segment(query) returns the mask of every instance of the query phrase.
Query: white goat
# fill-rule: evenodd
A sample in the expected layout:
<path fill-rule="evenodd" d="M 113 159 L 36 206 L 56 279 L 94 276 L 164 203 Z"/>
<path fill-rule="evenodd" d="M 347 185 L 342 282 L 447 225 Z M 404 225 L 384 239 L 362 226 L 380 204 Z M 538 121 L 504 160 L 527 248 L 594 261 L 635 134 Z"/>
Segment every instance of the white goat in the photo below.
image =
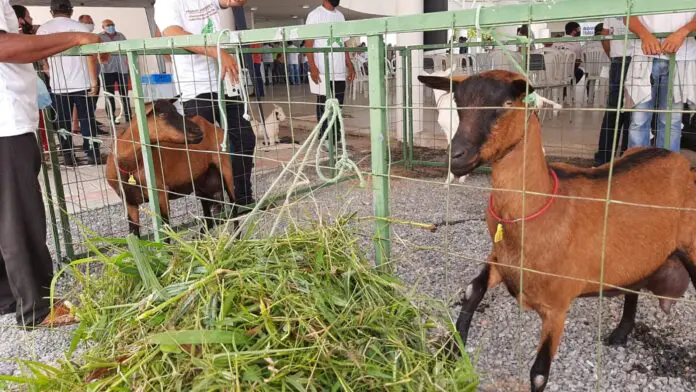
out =
<path fill-rule="evenodd" d="M 253 119 L 250 121 L 254 132 L 258 140 L 259 139 L 263 138 L 265 146 L 273 146 L 280 143 L 279 134 L 280 123 L 286 120 L 286 116 L 284 110 L 279 105 L 274 105 L 274 109 L 265 121 L 265 133 L 263 124 Z"/>
<path fill-rule="evenodd" d="M 438 111 L 438 124 L 447 137 L 448 145 L 449 146 L 459 127 L 459 118 L 457 110 L 456 112 L 457 105 L 454 99 L 453 93 L 449 93 L 442 90 L 433 90 L 434 95 Z M 434 76 L 447 77 L 451 76 L 456 68 L 456 67 L 448 69 L 447 70 L 430 74 L 430 76 Z M 449 172 L 445 185 L 451 184 L 457 176 Z M 459 178 L 459 183 L 464 183 L 467 177 L 467 175 Z"/>

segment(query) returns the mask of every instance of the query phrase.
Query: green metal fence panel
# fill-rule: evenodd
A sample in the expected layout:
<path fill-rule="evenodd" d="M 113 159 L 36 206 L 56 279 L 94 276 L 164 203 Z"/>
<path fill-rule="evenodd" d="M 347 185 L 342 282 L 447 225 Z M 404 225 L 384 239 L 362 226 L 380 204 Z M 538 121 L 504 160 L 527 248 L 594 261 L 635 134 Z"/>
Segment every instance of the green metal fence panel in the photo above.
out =
<path fill-rule="evenodd" d="M 141 146 L 140 145 L 143 158 L 144 171 L 147 183 L 147 193 L 149 200 L 149 205 L 153 225 L 152 229 L 155 241 L 161 242 L 163 238 L 161 231 L 163 226 L 158 194 L 165 190 L 158 190 L 151 148 L 150 135 L 144 99 L 145 99 L 138 56 L 132 52 L 128 52 L 127 57 L 131 76 L 133 79 L 133 95 L 135 107 L 133 112 L 136 114 Z"/>
<path fill-rule="evenodd" d="M 383 81 L 385 73 L 385 45 L 382 35 L 373 35 L 368 38 L 368 60 L 370 87 L 370 113 L 372 164 L 372 178 L 376 232 L 374 240 L 375 246 L 375 263 L 379 265 L 388 261 L 391 254 L 391 228 L 387 219 L 390 215 L 389 204 L 389 157 L 387 149 L 389 135 L 387 121 L 387 101 L 385 85 Z"/>

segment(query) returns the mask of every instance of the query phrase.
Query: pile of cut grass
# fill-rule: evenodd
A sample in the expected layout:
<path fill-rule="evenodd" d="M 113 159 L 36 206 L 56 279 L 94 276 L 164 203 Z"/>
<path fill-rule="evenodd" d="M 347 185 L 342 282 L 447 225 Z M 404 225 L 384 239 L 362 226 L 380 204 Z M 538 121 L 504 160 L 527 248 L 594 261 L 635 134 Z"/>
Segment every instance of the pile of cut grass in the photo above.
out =
<path fill-rule="evenodd" d="M 172 232 L 173 245 L 162 245 L 127 239 L 113 258 L 104 255 L 74 263 L 70 268 L 81 286 L 76 311 L 82 322 L 74 337 L 72 349 L 84 340 L 89 347 L 83 355 L 61 362 L 57 368 L 31 362 L 22 364 L 28 375 L 12 379 L 41 391 L 473 391 L 478 383 L 468 359 L 451 359 L 442 347 L 447 343 L 431 337 L 429 330 L 450 321 L 437 319 L 431 307 L 416 306 L 404 286 L 390 275 L 370 266 L 344 220 L 332 226 L 319 226 L 260 240 L 244 239 L 225 249 L 226 238 L 185 241 Z M 83 264 L 102 263 L 100 275 L 87 274 Z M 436 307 L 437 303 L 420 300 Z"/>

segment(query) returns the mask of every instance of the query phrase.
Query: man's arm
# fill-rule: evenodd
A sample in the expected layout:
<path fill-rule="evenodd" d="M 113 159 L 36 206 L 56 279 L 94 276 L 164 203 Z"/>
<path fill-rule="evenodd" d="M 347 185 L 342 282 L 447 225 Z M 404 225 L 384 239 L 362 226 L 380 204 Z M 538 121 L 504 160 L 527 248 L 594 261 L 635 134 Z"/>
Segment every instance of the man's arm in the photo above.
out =
<path fill-rule="evenodd" d="M 239 71 L 236 59 L 224 50 L 220 51 L 220 58 L 218 59 L 218 52 L 217 47 L 185 47 L 184 49 L 192 53 L 203 55 L 216 59 L 220 60 L 222 64 L 221 73 L 223 79 L 229 74 L 233 83 L 238 81 L 238 77 Z M 169 26 L 161 33 L 165 37 L 192 35 L 180 26 Z"/>
<path fill-rule="evenodd" d="M 637 35 L 641 40 L 643 53 L 646 55 L 658 55 L 662 54 L 662 48 L 658 39 L 644 26 L 639 17 L 632 16 L 628 19 L 624 18 L 624 23 L 626 24 L 630 31 Z"/>
<path fill-rule="evenodd" d="M 320 77 L 318 68 L 316 64 L 315 57 L 313 52 L 306 53 L 310 71 L 310 75 L 313 81 L 317 84 L 321 82 L 321 78 Z M 314 48 L 314 40 L 305 40 L 305 46 L 308 50 Z"/>
<path fill-rule="evenodd" d="M 62 33 L 39 36 L 0 32 L 0 62 L 19 64 L 29 64 L 52 56 L 60 53 L 73 47 L 88 44 L 99 43 L 100 39 L 95 34 L 74 32 L 70 33 Z"/>
<path fill-rule="evenodd" d="M 352 82 L 355 78 L 355 70 L 352 62 L 350 57 L 350 53 L 349 52 L 345 52 L 345 59 L 347 70 L 347 82 Z"/>
<path fill-rule="evenodd" d="M 691 32 L 696 31 L 696 17 L 688 23 L 672 34 L 663 42 L 662 47 L 663 51 L 668 54 L 672 54 L 677 53 L 683 44 L 685 40 Z"/>

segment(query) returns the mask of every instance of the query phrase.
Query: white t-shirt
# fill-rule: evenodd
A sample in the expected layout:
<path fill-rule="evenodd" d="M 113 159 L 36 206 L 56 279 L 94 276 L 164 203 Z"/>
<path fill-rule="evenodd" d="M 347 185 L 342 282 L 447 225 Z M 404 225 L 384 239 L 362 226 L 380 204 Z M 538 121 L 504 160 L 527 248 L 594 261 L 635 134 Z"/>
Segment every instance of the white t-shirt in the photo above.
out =
<path fill-rule="evenodd" d="M 0 63 L 0 137 L 10 137 L 34 132 L 38 126 L 37 83 L 37 76 L 31 64 L 18 64 Z M 19 30 L 18 20 L 8 0 L 0 0 L 0 31 L 17 34 Z"/>
<path fill-rule="evenodd" d="M 299 53 L 287 53 L 288 64 L 291 65 L 299 65 Z M 287 47 L 289 49 L 295 49 L 299 48 L 294 44 Z"/>
<path fill-rule="evenodd" d="M 681 13 L 664 14 L 641 16 L 639 17 L 646 29 L 652 33 L 668 33 L 675 32 L 693 20 L 696 16 L 696 12 L 683 12 Z M 675 56 L 678 61 L 691 61 L 696 60 L 696 42 L 692 37 L 688 37 Z M 645 56 L 642 50 L 642 44 L 640 40 L 636 40 L 632 46 L 631 51 L 634 55 L 640 55 Z M 657 57 L 667 59 L 669 56 L 648 56 L 651 57 Z"/>
<path fill-rule="evenodd" d="M 274 54 L 272 53 L 264 53 L 263 56 L 263 62 L 269 64 L 273 64 L 274 60 Z M 266 44 L 262 46 L 265 49 L 271 49 L 274 47 L 273 46 L 269 44 Z"/>
<path fill-rule="evenodd" d="M 87 58 L 82 56 L 64 56 L 58 55 L 48 58 L 51 78 L 50 81 L 53 92 L 57 94 L 65 94 L 89 90 L 91 87 Z M 44 35 L 67 32 L 80 32 L 89 33 L 88 29 L 85 25 L 66 17 L 57 17 L 41 25 L 36 34 L 39 35 Z"/>
<path fill-rule="evenodd" d="M 616 40 L 610 41 L 610 55 L 612 58 L 619 57 L 623 57 L 624 53 L 628 56 L 632 55 L 631 51 L 636 40 L 629 39 L 627 47 L 624 44 L 624 40 Z M 611 35 L 625 35 L 630 33 L 623 21 L 623 17 L 611 17 L 604 20 L 604 27 L 609 30 Z"/>
<path fill-rule="evenodd" d="M 306 20 L 306 25 L 332 23 L 338 23 L 345 22 L 345 16 L 338 10 L 330 11 L 320 5 L 310 13 Z M 330 54 L 331 58 L 329 62 L 331 80 L 336 81 L 346 81 L 346 60 L 344 52 Z M 325 68 L 324 53 L 313 53 L 315 61 L 321 75 L 326 75 Z M 329 47 L 329 39 L 314 39 L 314 47 L 321 48 L 325 48 Z M 337 37 L 332 42 L 331 47 L 338 48 L 343 48 L 348 40 Z"/>
<path fill-rule="evenodd" d="M 192 34 L 209 34 L 220 30 L 220 7 L 219 0 L 156 0 L 154 7 L 156 24 L 162 32 L 173 26 L 178 26 Z M 173 67 L 175 83 L 183 101 L 191 100 L 202 94 L 218 92 L 219 74 L 217 60 L 204 55 L 173 55 Z M 227 95 L 234 96 L 239 95 L 238 91 L 227 91 Z"/>

